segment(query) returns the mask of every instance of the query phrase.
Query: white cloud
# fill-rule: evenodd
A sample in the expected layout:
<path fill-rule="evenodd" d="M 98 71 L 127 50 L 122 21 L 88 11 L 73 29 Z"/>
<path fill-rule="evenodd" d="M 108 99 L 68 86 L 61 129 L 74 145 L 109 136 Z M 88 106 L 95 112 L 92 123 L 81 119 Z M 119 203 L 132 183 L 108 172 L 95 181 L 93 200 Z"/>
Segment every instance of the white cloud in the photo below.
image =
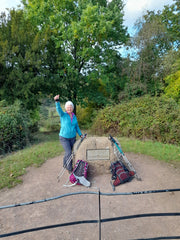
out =
<path fill-rule="evenodd" d="M 143 15 L 146 11 L 147 10 L 153 10 L 157 11 L 158 10 L 162 10 L 163 6 L 166 5 L 170 4 L 170 6 L 173 2 L 173 0 L 123 0 L 125 4 L 124 11 L 125 14 L 124 19 L 125 20 L 124 24 L 128 27 L 129 31 L 131 31 L 134 24 L 137 19 Z M 16 8 L 18 7 L 16 6 L 21 4 L 21 0 L 1 0 L 0 8 L 0 12 L 3 11 L 5 11 L 5 8 Z"/>
<path fill-rule="evenodd" d="M 149 1 L 147 0 L 141 1 L 143 0 L 136 0 L 136 2 L 133 1 L 135 0 L 128 0 L 126 3 L 125 10 L 126 10 L 130 13 L 142 11 L 142 9 L 147 8 L 147 5 Z"/>
<path fill-rule="evenodd" d="M 19 0 L 1 0 L 0 7 L 0 12 L 6 11 L 6 8 L 17 8 L 18 5 L 21 5 L 21 1 Z"/>
<path fill-rule="evenodd" d="M 136 20 L 140 17 L 148 10 L 156 10 L 154 11 L 162 10 L 165 5 L 171 5 L 173 2 L 173 0 L 124 0 L 125 5 L 124 10 L 125 16 L 124 14 L 125 25 L 129 27 L 130 28 L 132 28 Z"/>

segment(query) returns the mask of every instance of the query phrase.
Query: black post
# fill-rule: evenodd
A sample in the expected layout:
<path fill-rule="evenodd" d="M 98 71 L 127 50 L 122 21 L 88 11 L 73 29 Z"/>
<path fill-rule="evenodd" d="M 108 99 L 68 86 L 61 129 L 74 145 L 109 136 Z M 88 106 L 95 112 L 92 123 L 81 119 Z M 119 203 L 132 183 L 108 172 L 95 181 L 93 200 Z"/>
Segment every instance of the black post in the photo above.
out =
<path fill-rule="evenodd" d="M 99 192 L 98 196 L 100 197 L 98 198 L 99 202 L 98 206 L 99 204 L 99 222 L 98 220 L 99 224 L 99 240 L 101 240 L 101 208 L 100 195 L 100 190 L 100 188 L 98 194 Z"/>

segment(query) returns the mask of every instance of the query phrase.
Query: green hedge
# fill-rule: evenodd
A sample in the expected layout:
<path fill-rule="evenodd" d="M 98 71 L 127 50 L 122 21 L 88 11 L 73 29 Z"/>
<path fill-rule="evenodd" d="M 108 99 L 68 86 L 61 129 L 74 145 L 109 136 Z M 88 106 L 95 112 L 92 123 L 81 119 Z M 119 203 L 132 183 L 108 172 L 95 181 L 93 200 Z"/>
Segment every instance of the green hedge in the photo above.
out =
<path fill-rule="evenodd" d="M 30 135 L 29 128 L 29 121 L 30 123 L 29 115 L 22 107 L 20 102 L 16 102 L 14 105 L 8 106 L 2 106 L 4 102 L 1 102 L 0 119 L 0 154 L 2 154 L 16 150 L 21 149 L 26 145 L 29 139 L 29 133 Z"/>
<path fill-rule="evenodd" d="M 92 131 L 97 134 L 101 134 L 114 133 L 120 136 L 133 137 L 140 139 L 149 139 L 158 141 L 163 143 L 180 144 L 180 108 L 177 102 L 171 99 L 167 99 L 163 97 L 156 97 L 144 96 L 146 97 L 136 98 L 131 100 L 131 101 L 114 106 L 109 106 L 99 112 L 96 118 L 92 127 Z"/>

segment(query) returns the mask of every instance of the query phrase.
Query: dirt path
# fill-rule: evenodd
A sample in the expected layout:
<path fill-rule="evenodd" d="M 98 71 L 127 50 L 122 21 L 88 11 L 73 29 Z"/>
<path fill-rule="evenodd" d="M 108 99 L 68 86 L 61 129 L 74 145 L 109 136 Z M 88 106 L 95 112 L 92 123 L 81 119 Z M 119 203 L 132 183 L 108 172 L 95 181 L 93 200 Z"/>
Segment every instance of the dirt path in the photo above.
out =
<path fill-rule="evenodd" d="M 93 220 L 98 219 L 98 195 L 79 195 L 71 196 L 43 203 L 19 207 L 0 210 L 0 234 L 12 232 L 44 226 L 82 220 Z M 68 178 L 68 173 L 64 174 L 59 184 L 57 179 L 63 156 L 62 156 L 51 159 L 46 162 L 39 168 L 29 168 L 27 173 L 23 178 L 23 184 L 19 185 L 12 189 L 0 191 L 0 206 L 17 203 L 34 201 L 73 192 L 84 191 L 98 191 L 98 187 L 102 193 L 113 192 L 110 183 L 111 174 L 97 176 L 91 179 L 92 187 L 88 189 L 82 186 L 77 186 L 69 188 L 62 187 Z M 180 192 L 167 193 L 121 196 L 101 196 L 101 218 L 112 218 L 136 214 L 153 213 L 161 213 L 180 212 Z M 159 237 L 158 239 L 164 239 L 170 236 L 180 236 L 180 216 L 166 217 L 159 217 L 139 218 L 101 223 L 101 239 L 105 240 L 120 239 L 124 240 L 128 239 L 151 239 Z M 117 187 L 115 192 L 125 192 L 164 189 L 180 188 L 180 169 L 174 169 L 174 167 L 156 160 L 150 157 L 136 154 L 128 153 L 127 156 L 143 180 L 138 182 L 135 178 L 130 182 Z M 98 223 L 92 223 L 90 224 L 84 224 L 68 226 L 33 232 L 5 238 L 11 240 L 60 240 L 64 239 L 79 240 L 90 240 L 99 239 L 99 228 Z"/>

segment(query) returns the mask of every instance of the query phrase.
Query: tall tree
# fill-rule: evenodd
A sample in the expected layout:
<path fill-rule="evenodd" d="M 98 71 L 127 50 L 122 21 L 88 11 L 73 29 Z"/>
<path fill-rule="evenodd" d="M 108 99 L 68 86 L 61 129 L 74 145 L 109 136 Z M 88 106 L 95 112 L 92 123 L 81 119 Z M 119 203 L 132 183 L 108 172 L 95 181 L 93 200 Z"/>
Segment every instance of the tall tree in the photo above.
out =
<path fill-rule="evenodd" d="M 172 47 L 176 49 L 180 47 L 180 1 L 178 0 L 174 0 L 174 4 L 173 4 L 170 6 L 165 6 L 163 10 L 161 16 L 162 14 L 162 21 L 166 26 L 167 31 L 169 36 L 170 42 L 171 40 Z"/>
<path fill-rule="evenodd" d="M 38 93 L 40 89 L 41 84 L 43 80 L 40 74 L 40 67 L 42 63 L 41 54 L 40 50 L 41 41 L 40 42 L 41 37 L 38 33 L 37 28 L 31 25 L 30 21 L 24 19 L 22 10 L 11 10 L 7 18 L 5 15 L 1 15 L 0 34 L 0 65 L 2 70 L 0 78 L 0 83 L 1 87 L 0 96 L 1 99 L 6 99 L 9 103 L 13 104 L 16 99 L 22 100 L 27 109 L 35 109 L 38 104 Z"/>
<path fill-rule="evenodd" d="M 174 3 L 170 6 L 164 6 L 163 10 L 156 13 L 153 11 L 149 11 L 139 19 L 136 24 L 137 31 L 137 35 L 133 39 L 133 45 L 138 49 L 137 56 L 138 56 L 135 62 L 133 70 L 133 76 L 131 77 L 134 81 L 139 82 L 145 84 L 147 89 L 146 91 L 154 94 L 164 89 L 164 78 L 172 71 L 172 67 L 174 63 L 178 57 L 178 51 L 180 44 L 180 5 L 179 0 L 174 0 Z"/>
<path fill-rule="evenodd" d="M 134 75 L 134 79 L 146 84 L 147 92 L 154 94 L 159 91 L 162 79 L 157 79 L 159 68 L 161 61 L 161 59 L 168 50 L 171 49 L 171 44 L 169 40 L 169 34 L 168 36 L 166 25 L 162 21 L 162 16 L 160 11 L 156 13 L 153 11 L 147 11 L 147 14 L 143 15 L 143 16 L 136 24 L 137 31 L 137 35 L 133 38 L 133 42 L 134 46 L 138 49 L 138 58 L 136 64 L 136 70 Z"/>
<path fill-rule="evenodd" d="M 40 0 L 42 1 L 29 0 L 28 3 L 24 0 L 25 10 L 27 14 L 28 18 L 32 19 L 35 25 L 42 29 L 50 28 L 54 34 L 52 38 L 56 45 L 56 48 L 60 48 L 61 50 L 63 65 L 63 69 L 59 69 L 59 72 L 61 79 L 57 84 L 56 92 L 60 91 L 62 99 L 71 99 L 75 104 L 82 100 L 82 93 L 85 93 L 91 85 L 91 78 L 87 77 L 93 72 L 95 72 L 101 76 L 107 64 L 108 60 L 114 52 L 117 52 L 122 44 L 125 43 L 128 37 L 127 30 L 123 25 L 123 5 L 122 0 L 113 0 L 109 3 L 105 0 L 98 1 L 96 0 L 52 0 Z"/>
<path fill-rule="evenodd" d="M 1 71 L 0 80 L 0 100 L 5 99 L 8 103 L 13 104 L 17 98 L 22 101 L 26 109 L 34 111 L 38 107 L 40 103 L 39 101 L 41 96 L 49 87 L 46 81 L 44 81 L 45 75 L 49 78 L 53 75 L 53 79 L 57 78 L 57 71 L 53 70 L 58 67 L 60 69 L 59 61 L 60 55 L 59 51 L 55 48 L 55 44 L 50 40 L 51 31 L 48 29 L 40 32 L 37 26 L 32 25 L 30 20 L 24 18 L 23 10 L 16 10 L 12 9 L 8 15 L 2 12 L 0 20 L 0 67 Z M 53 80 L 51 83 L 51 87 L 53 87 Z"/>

